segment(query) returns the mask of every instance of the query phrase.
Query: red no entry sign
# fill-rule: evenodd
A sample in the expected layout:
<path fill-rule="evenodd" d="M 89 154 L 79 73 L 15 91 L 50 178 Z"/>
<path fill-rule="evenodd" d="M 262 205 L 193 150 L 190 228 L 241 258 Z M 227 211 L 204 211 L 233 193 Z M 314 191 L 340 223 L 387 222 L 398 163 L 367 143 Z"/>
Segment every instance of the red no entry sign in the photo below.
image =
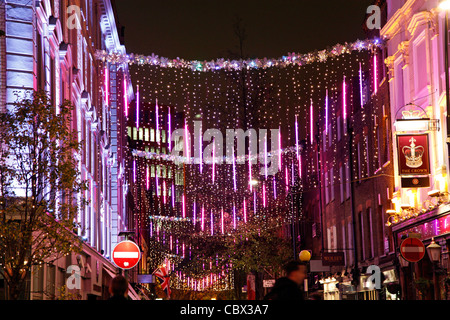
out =
<path fill-rule="evenodd" d="M 421 240 L 416 238 L 407 238 L 401 243 L 400 250 L 401 254 L 405 260 L 409 261 L 410 262 L 417 262 L 419 261 L 424 257 L 425 253 L 425 247 Z"/>
<path fill-rule="evenodd" d="M 130 269 L 136 266 L 140 259 L 141 255 L 140 250 L 136 243 L 127 240 L 121 242 L 117 244 L 113 250 L 112 257 L 113 261 L 118 268 L 125 269 Z"/>

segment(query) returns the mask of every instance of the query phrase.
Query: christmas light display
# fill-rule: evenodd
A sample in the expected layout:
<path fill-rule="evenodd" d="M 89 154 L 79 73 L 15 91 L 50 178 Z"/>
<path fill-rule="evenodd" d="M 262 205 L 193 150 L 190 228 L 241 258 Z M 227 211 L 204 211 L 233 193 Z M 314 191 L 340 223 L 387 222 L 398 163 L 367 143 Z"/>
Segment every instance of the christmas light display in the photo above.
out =
<path fill-rule="evenodd" d="M 125 60 L 112 54 L 99 57 L 110 63 L 129 62 L 134 73 L 133 80 L 139 79 L 136 100 L 157 101 L 154 122 L 147 124 L 161 133 L 159 150 L 153 151 L 136 148 L 131 153 L 134 186 L 132 192 L 139 193 L 139 181 L 146 181 L 148 176 L 139 166 L 156 162 L 160 165 L 151 185 L 163 184 L 162 201 L 149 202 L 141 197 L 134 197 L 134 208 L 148 207 L 147 224 L 138 224 L 138 229 L 148 231 L 152 240 L 160 244 L 151 250 L 151 255 L 173 255 L 170 260 L 178 272 L 175 286 L 186 289 L 205 290 L 218 280 L 222 289 L 229 278 L 220 279 L 220 273 L 208 267 L 194 270 L 179 265 L 182 259 L 177 253 L 178 244 L 191 255 L 193 241 L 197 239 L 219 239 L 241 235 L 245 239 L 249 233 L 242 225 L 258 220 L 261 229 L 280 227 L 292 221 L 289 191 L 296 191 L 297 176 L 311 177 L 319 167 L 333 168 L 337 163 L 312 158 L 306 153 L 303 138 L 309 148 L 315 147 L 319 131 L 332 136 L 334 150 L 337 132 L 336 118 L 339 114 L 344 120 L 350 119 L 350 107 L 354 102 L 350 79 L 364 86 L 363 73 L 379 44 L 373 41 L 363 41 L 353 45 L 336 46 L 329 51 L 304 55 L 292 55 L 290 59 L 241 61 L 234 68 L 231 61 L 215 61 L 219 66 L 208 68 L 213 64 L 199 63 L 192 69 L 194 62 L 165 62 L 164 58 L 128 56 Z M 270 138 L 278 140 L 279 150 L 268 150 L 268 135 L 259 135 L 263 142 L 257 154 L 249 145 L 245 156 L 237 156 L 234 147 L 231 155 L 221 157 L 214 137 L 210 163 L 204 163 L 203 153 L 195 149 L 203 150 L 203 135 L 194 140 L 194 153 L 191 148 L 189 127 L 197 129 L 193 123 L 201 114 L 202 127 L 224 131 L 230 128 L 280 129 L 278 135 Z M 164 130 L 169 152 L 174 148 L 171 135 L 175 129 L 183 129 L 184 156 L 177 156 L 162 151 Z M 232 268 L 231 262 L 227 265 L 229 257 L 191 257 L 208 265 L 213 262 L 223 268 L 226 275 Z M 174 167 L 171 180 L 160 172 L 165 162 L 180 163 Z M 268 168 L 273 159 L 278 160 L 278 173 L 269 176 Z M 167 121 L 160 121 L 161 106 L 168 106 Z M 163 245 L 163 231 L 171 236 L 170 245 Z M 172 202 L 166 203 L 166 183 L 170 183 L 169 189 Z M 317 181 L 312 181 L 307 188 L 317 188 Z M 247 72 L 243 81 L 240 76 L 241 69 Z M 145 126 L 136 119 L 136 127 Z M 317 122 L 326 124 L 317 130 Z M 140 108 L 138 102 L 130 107 Z M 157 186 L 154 194 L 160 197 Z M 337 102 L 342 95 L 342 104 Z"/>

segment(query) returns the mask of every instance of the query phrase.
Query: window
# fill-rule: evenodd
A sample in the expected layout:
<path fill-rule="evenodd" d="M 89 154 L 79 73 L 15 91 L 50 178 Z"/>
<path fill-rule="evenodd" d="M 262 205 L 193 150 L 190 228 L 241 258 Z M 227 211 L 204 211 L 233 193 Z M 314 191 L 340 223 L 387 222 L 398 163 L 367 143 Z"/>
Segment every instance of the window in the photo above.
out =
<path fill-rule="evenodd" d="M 361 258 L 361 260 L 365 260 L 366 255 L 365 244 L 365 236 L 364 224 L 365 224 L 363 212 L 359 212 L 358 217 L 359 215 L 359 225 L 358 227 L 360 235 L 360 245 L 358 249 L 359 249 L 359 255 Z"/>
<path fill-rule="evenodd" d="M 366 136 L 365 144 L 366 150 L 366 161 L 367 169 L 366 171 L 367 175 L 365 176 L 369 177 L 370 175 L 370 159 L 372 158 L 369 153 L 369 136 Z"/>
<path fill-rule="evenodd" d="M 137 129 L 136 127 L 133 127 L 133 140 L 138 140 L 138 136 Z"/>
<path fill-rule="evenodd" d="M 382 161 L 382 150 L 381 146 L 382 138 L 382 131 L 380 126 L 377 126 L 376 130 L 377 142 L 378 163 L 378 167 L 381 168 L 383 164 Z"/>
<path fill-rule="evenodd" d="M 150 141 L 153 142 L 155 141 L 155 131 L 152 127 L 152 129 L 150 129 Z"/>
<path fill-rule="evenodd" d="M 166 142 L 166 132 L 165 130 L 161 130 L 161 142 L 164 143 Z"/>
<path fill-rule="evenodd" d="M 347 249 L 346 240 L 345 222 L 342 222 L 342 248 L 345 249 Z M 345 265 L 347 265 L 347 261 L 348 251 L 349 250 L 343 250 L 344 252 Z"/>
<path fill-rule="evenodd" d="M 374 232 L 373 217 L 372 210 L 370 207 L 368 210 L 369 229 L 369 233 L 370 241 L 368 242 L 370 246 L 369 252 L 370 254 L 370 258 L 373 258 L 374 256 Z"/>
<path fill-rule="evenodd" d="M 144 131 L 142 127 L 140 128 L 139 129 L 139 140 L 142 140 L 140 141 L 144 140 Z"/>
<path fill-rule="evenodd" d="M 149 140 L 149 129 L 147 128 L 145 128 L 145 141 L 148 142 Z"/>
<path fill-rule="evenodd" d="M 349 222 L 347 226 L 347 235 L 349 247 L 354 248 L 353 239 L 353 231 L 351 222 Z M 353 264 L 353 254 L 354 250 L 347 250 L 348 254 L 348 265 Z"/>
<path fill-rule="evenodd" d="M 389 128 L 390 128 L 389 118 L 387 117 L 385 120 L 385 133 L 386 135 L 384 153 L 385 163 L 389 161 L 390 161 L 390 156 L 389 147 L 391 138 L 390 136 L 390 132 Z"/>

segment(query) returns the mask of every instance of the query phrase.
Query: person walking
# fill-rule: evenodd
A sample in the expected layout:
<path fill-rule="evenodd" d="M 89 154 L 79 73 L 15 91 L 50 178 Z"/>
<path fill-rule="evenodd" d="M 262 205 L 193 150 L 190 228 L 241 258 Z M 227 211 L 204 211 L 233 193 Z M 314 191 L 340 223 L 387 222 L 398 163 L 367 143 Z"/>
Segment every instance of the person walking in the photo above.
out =
<path fill-rule="evenodd" d="M 111 296 L 108 300 L 123 301 L 129 300 L 127 296 L 128 292 L 128 283 L 127 279 L 123 276 L 122 275 L 118 275 L 112 279 L 109 289 Z"/>
<path fill-rule="evenodd" d="M 277 279 L 274 286 L 271 291 L 264 298 L 264 300 L 304 300 L 303 292 L 299 286 L 303 283 L 307 276 L 307 266 L 303 263 L 296 261 L 292 261 L 285 265 L 284 270 L 287 276 Z"/>

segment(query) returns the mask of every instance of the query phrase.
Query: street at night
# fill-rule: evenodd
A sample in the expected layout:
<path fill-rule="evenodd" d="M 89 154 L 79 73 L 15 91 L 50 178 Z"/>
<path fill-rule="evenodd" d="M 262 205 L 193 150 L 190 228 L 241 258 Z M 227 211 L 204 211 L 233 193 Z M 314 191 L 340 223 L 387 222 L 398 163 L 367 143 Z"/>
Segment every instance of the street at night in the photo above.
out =
<path fill-rule="evenodd" d="M 273 318 L 292 313 L 303 304 L 315 309 L 315 303 L 369 306 L 367 302 L 450 301 L 450 200 L 449 196 L 450 94 L 448 20 L 450 0 L 378 0 L 262 1 L 46 0 L 4 0 L 0 2 L 0 296 L 2 306 L 38 305 L 44 301 L 71 303 L 96 300 L 121 301 L 151 309 L 171 317 L 218 318 L 246 317 Z"/>

